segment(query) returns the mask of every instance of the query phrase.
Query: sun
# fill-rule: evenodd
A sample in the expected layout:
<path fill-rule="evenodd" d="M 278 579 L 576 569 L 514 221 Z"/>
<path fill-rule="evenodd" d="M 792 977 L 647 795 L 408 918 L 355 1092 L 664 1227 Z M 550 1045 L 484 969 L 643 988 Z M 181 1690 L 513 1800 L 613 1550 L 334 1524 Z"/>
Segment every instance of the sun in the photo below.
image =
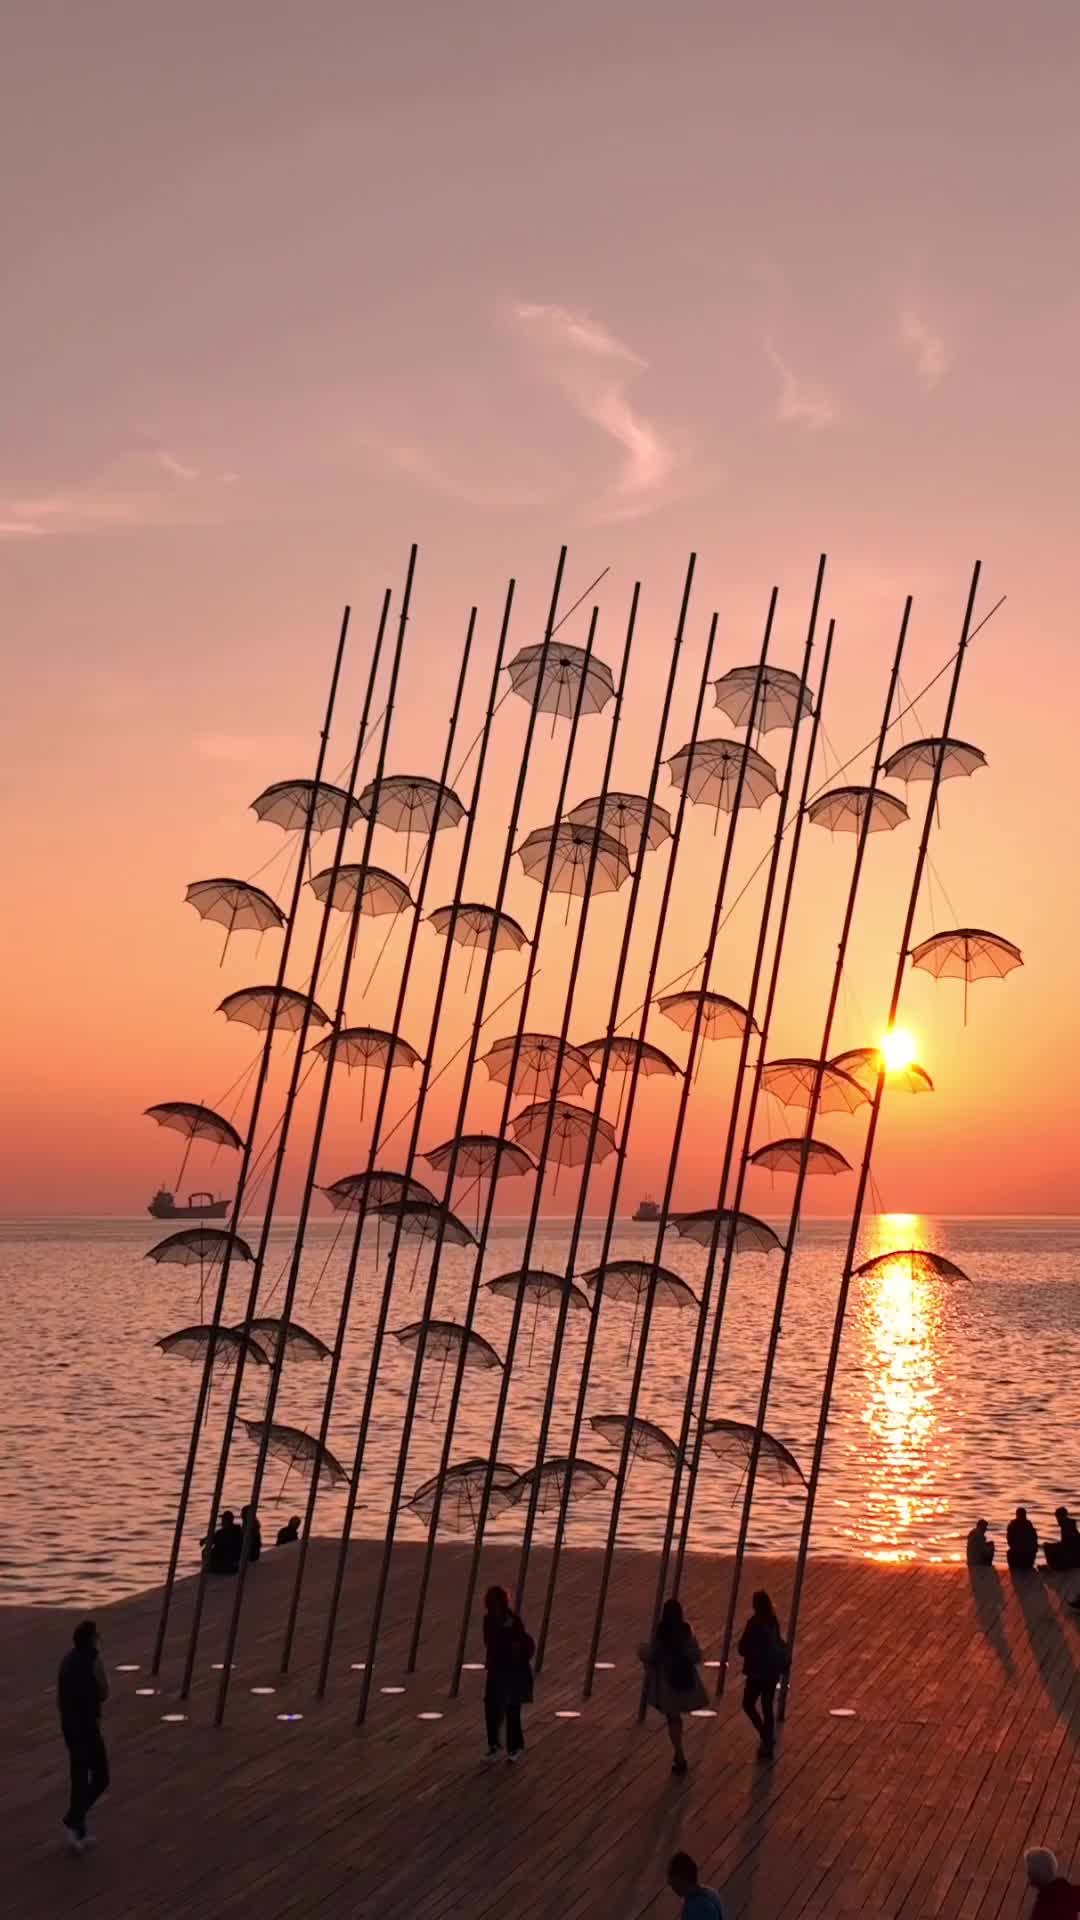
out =
<path fill-rule="evenodd" d="M 906 1028 L 892 1028 L 881 1040 L 881 1050 L 887 1071 L 891 1073 L 899 1073 L 912 1065 L 916 1057 L 916 1046 L 913 1036 Z"/>

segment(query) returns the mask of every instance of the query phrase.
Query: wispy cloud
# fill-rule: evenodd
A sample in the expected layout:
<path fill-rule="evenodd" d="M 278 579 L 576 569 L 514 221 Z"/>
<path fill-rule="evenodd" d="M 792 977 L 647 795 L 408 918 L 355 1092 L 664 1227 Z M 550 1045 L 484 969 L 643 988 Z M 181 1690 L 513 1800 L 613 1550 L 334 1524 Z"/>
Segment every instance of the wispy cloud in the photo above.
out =
<path fill-rule="evenodd" d="M 21 538 L 214 521 L 223 515 L 229 503 L 229 492 L 238 477 L 232 473 L 206 470 L 189 464 L 164 446 L 122 454 L 89 478 L 38 495 L 0 499 L 0 538 Z"/>
<path fill-rule="evenodd" d="M 779 381 L 776 416 L 781 422 L 818 429 L 828 425 L 835 419 L 833 398 L 824 386 L 797 375 L 777 346 L 772 335 L 767 335 L 763 343 L 765 354 Z"/>
<path fill-rule="evenodd" d="M 484 510 L 532 507 L 541 504 L 549 497 L 548 490 L 523 487 L 507 481 L 501 468 L 497 484 L 485 481 L 480 475 L 481 467 L 464 448 L 455 454 L 366 425 L 352 436 L 353 442 L 375 453 L 399 471 L 407 474 L 437 492 L 464 505 Z M 490 472 L 491 460 L 485 460 L 481 471 Z"/>
<path fill-rule="evenodd" d="M 626 391 L 649 364 L 589 315 L 552 304 L 516 303 L 510 310 L 512 323 L 546 378 L 559 390 L 581 417 L 610 437 L 621 451 L 621 464 L 609 494 L 598 504 L 597 513 L 606 518 L 630 517 L 651 510 L 664 502 L 676 464 L 675 452 L 656 426 L 632 407 Z"/>
<path fill-rule="evenodd" d="M 908 297 L 902 304 L 898 320 L 898 332 L 901 345 L 908 356 L 920 381 L 928 388 L 936 386 L 952 365 L 952 357 L 944 339 L 930 323 L 917 303 Z"/>

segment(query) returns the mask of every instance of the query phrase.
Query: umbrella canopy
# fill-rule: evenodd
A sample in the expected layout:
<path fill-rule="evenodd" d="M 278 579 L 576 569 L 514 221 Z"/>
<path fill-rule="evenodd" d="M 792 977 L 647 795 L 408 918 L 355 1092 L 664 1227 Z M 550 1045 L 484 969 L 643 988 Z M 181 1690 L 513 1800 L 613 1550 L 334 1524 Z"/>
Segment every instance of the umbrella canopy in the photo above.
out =
<path fill-rule="evenodd" d="M 639 1073 L 646 1078 L 656 1075 L 679 1075 L 683 1071 L 671 1057 L 652 1044 L 631 1036 L 610 1036 L 584 1043 L 582 1050 L 598 1078 L 606 1051 L 609 1073 L 630 1073 L 637 1061 Z"/>
<path fill-rule="evenodd" d="M 571 1460 L 567 1457 L 554 1457 L 544 1461 L 541 1466 L 525 1473 L 513 1485 L 518 1499 L 536 1487 L 536 1511 L 545 1513 L 561 1505 L 564 1489 L 568 1489 L 568 1500 L 604 1490 L 617 1477 L 613 1471 L 605 1466 L 580 1458 Z"/>
<path fill-rule="evenodd" d="M 393 831 L 408 834 L 455 828 L 468 811 L 450 787 L 426 776 L 401 774 L 384 777 L 378 787 L 376 799 L 376 782 L 369 783 L 359 797 L 359 808 L 364 819 L 373 816 L 379 824 Z"/>
<path fill-rule="evenodd" d="M 856 1277 L 874 1277 L 887 1272 L 899 1265 L 906 1264 L 913 1278 L 935 1278 L 951 1282 L 969 1280 L 966 1272 L 944 1256 L 927 1249 L 906 1248 L 879 1254 L 865 1261 L 854 1270 Z"/>
<path fill-rule="evenodd" d="M 615 1413 L 602 1413 L 590 1417 L 590 1426 L 604 1442 L 616 1450 L 621 1451 L 628 1426 L 631 1434 L 628 1458 L 631 1462 L 636 1459 L 662 1463 L 674 1467 L 679 1463 L 679 1449 L 676 1442 L 659 1426 L 644 1418 Z"/>
<path fill-rule="evenodd" d="M 475 1179 L 500 1179 L 521 1176 L 535 1169 L 535 1164 L 530 1155 L 519 1146 L 498 1136 L 482 1133 L 465 1133 L 420 1154 L 437 1172 L 446 1172 L 453 1165 L 456 1177 Z"/>
<path fill-rule="evenodd" d="M 702 1431 L 702 1444 L 721 1460 L 742 1462 L 744 1470 L 748 1466 L 754 1443 L 756 1428 L 751 1424 L 721 1418 L 707 1421 Z M 783 1488 L 798 1482 L 806 1486 L 805 1477 L 794 1456 L 785 1445 L 763 1429 L 760 1436 L 758 1471 L 768 1470 Z"/>
<path fill-rule="evenodd" d="M 654 1284 L 654 1298 L 684 1309 L 699 1305 L 698 1297 L 690 1286 L 676 1273 L 652 1262 L 629 1259 L 618 1259 L 587 1271 L 580 1276 L 586 1286 L 596 1287 L 602 1278 L 604 1297 L 622 1304 L 640 1305 Z"/>
<path fill-rule="evenodd" d="M 300 779 L 274 783 L 262 792 L 251 804 L 259 819 L 276 825 L 287 831 L 302 831 L 311 813 L 313 833 L 320 833 L 339 829 L 346 816 L 351 827 L 360 816 L 359 803 L 344 790 L 330 783 Z"/>
<path fill-rule="evenodd" d="M 819 1086 L 818 1110 L 823 1113 L 842 1112 L 850 1113 L 869 1101 L 870 1095 L 860 1081 L 834 1063 L 822 1063 L 809 1058 L 791 1057 L 768 1062 L 762 1071 L 761 1087 L 787 1108 L 808 1110 L 813 1100 L 815 1085 Z"/>
<path fill-rule="evenodd" d="M 482 1060 L 492 1080 L 507 1086 L 513 1072 L 516 1094 L 523 1095 L 579 1094 L 593 1081 L 593 1072 L 586 1053 L 555 1035 L 526 1032 L 516 1038 L 511 1036 L 496 1040 Z M 517 1052 L 516 1069 L 514 1063 L 515 1048 Z"/>
<path fill-rule="evenodd" d="M 162 1127 L 177 1132 L 189 1140 L 202 1139 L 213 1141 L 216 1145 L 242 1151 L 244 1142 L 231 1123 L 212 1110 L 197 1103 L 182 1101 L 169 1101 L 155 1105 L 145 1111 L 145 1116 L 153 1119 Z"/>
<path fill-rule="evenodd" d="M 404 1199 L 377 1205 L 373 1210 L 379 1218 L 395 1222 L 400 1220 L 402 1235 L 425 1240 L 438 1238 L 455 1245 L 479 1245 L 476 1237 L 451 1210 L 434 1201 Z"/>
<path fill-rule="evenodd" d="M 767 1254 L 784 1249 L 779 1237 L 767 1223 L 745 1212 L 733 1214 L 732 1210 L 712 1208 L 678 1213 L 670 1216 L 668 1223 L 681 1237 L 690 1239 L 704 1247 L 712 1247 L 715 1233 L 717 1246 L 725 1244 L 731 1221 L 735 1219 L 734 1249 L 737 1254 L 750 1252 Z"/>
<path fill-rule="evenodd" d="M 731 668 L 714 683 L 715 703 L 736 726 L 747 726 L 753 714 L 755 726 L 762 732 L 793 725 L 800 709 L 809 716 L 813 713 L 812 699 L 799 674 L 791 670 L 769 666 L 763 669 L 753 665 Z"/>
<path fill-rule="evenodd" d="M 349 1475 L 331 1451 L 314 1436 L 301 1429 L 280 1423 L 242 1418 L 247 1438 L 255 1445 L 261 1444 L 265 1432 L 267 1436 L 267 1452 L 269 1456 L 287 1463 L 290 1471 L 297 1471 L 307 1479 L 317 1474 L 321 1486 L 331 1487 L 349 1483 Z"/>
<path fill-rule="evenodd" d="M 327 1060 L 332 1054 L 344 1060 L 347 1069 L 359 1068 L 411 1069 L 420 1064 L 422 1057 L 407 1041 L 384 1030 L 363 1026 L 344 1028 L 318 1042 L 312 1050 Z"/>
<path fill-rule="evenodd" d="M 835 1056 L 830 1064 L 857 1081 L 871 1099 L 875 1091 L 881 1063 L 881 1053 L 877 1047 L 863 1047 L 848 1050 Z M 916 1093 L 933 1090 L 933 1081 L 924 1068 L 913 1062 L 903 1069 L 888 1070 L 887 1077 L 889 1086 Z"/>
<path fill-rule="evenodd" d="M 272 1024 L 278 1031 L 297 1032 L 306 1020 L 311 1027 L 327 1027 L 331 1024 L 328 1016 L 310 996 L 286 987 L 256 986 L 238 990 L 227 995 L 215 1010 L 231 1022 L 238 1022 L 263 1032 Z"/>
<path fill-rule="evenodd" d="M 450 936 L 458 945 L 474 949 L 491 947 L 495 951 L 518 950 L 529 944 L 529 937 L 519 923 L 508 914 L 481 903 L 461 902 L 456 909 L 451 905 L 435 908 L 427 919 L 440 936 Z"/>
<path fill-rule="evenodd" d="M 615 688 L 611 669 L 601 660 L 572 645 L 551 640 L 546 647 L 541 643 L 522 648 L 506 667 L 513 690 L 539 711 L 570 719 L 577 709 L 579 698 L 581 714 L 598 713 L 614 696 Z"/>
<path fill-rule="evenodd" d="M 597 827 L 578 826 L 566 819 L 559 824 L 534 830 L 517 850 L 527 876 L 542 884 L 551 857 L 550 887 L 553 892 L 579 897 L 589 890 L 595 893 L 615 891 L 629 878 L 631 870 L 625 849 L 620 841 Z"/>
<path fill-rule="evenodd" d="M 435 1195 L 423 1183 L 395 1171 L 375 1168 L 341 1177 L 330 1185 L 319 1189 L 330 1202 L 335 1211 L 365 1211 L 370 1208 L 408 1199 L 435 1203 Z"/>
<path fill-rule="evenodd" d="M 537 1306 L 557 1306 L 565 1297 L 573 1310 L 589 1309 L 588 1295 L 562 1274 L 531 1268 L 506 1273 L 484 1283 L 486 1289 L 498 1297 L 515 1298 L 519 1296 Z"/>
<path fill-rule="evenodd" d="M 985 979 L 1000 979 L 1024 964 L 1021 950 L 1005 938 L 983 929 L 963 928 L 935 934 L 911 950 L 912 966 L 928 971 L 934 978 L 962 978 L 964 985 L 963 1014 L 966 1025 L 969 983 Z"/>
<path fill-rule="evenodd" d="M 915 741 L 899 748 L 885 763 L 883 771 L 887 777 L 909 782 L 933 779 L 939 755 L 941 759 L 941 779 L 969 776 L 987 765 L 986 757 L 979 748 L 957 739 L 939 736 Z"/>
<path fill-rule="evenodd" d="M 262 889 L 247 882 L 229 877 L 217 877 L 189 883 L 184 899 L 194 907 L 201 918 L 227 928 L 222 960 L 230 938 L 235 932 L 254 930 L 261 934 L 270 929 L 285 927 L 285 915 L 271 896 Z"/>
<path fill-rule="evenodd" d="M 820 1141 L 800 1137 L 774 1141 L 762 1146 L 749 1156 L 749 1164 L 777 1172 L 798 1172 L 805 1160 L 807 1174 L 835 1175 L 852 1171 L 850 1164 L 838 1150 Z"/>
<path fill-rule="evenodd" d="M 573 1106 L 561 1100 L 537 1102 L 521 1110 L 509 1123 L 514 1137 L 539 1159 L 547 1136 L 549 1158 L 553 1157 L 559 1167 L 580 1165 L 590 1158 L 599 1164 L 615 1150 L 615 1134 L 612 1125 L 587 1109 Z M 548 1114 L 552 1116 L 550 1135 L 548 1131 Z"/>
<path fill-rule="evenodd" d="M 424 1360 L 444 1359 L 465 1349 L 465 1365 L 471 1369 L 488 1370 L 501 1369 L 504 1364 L 493 1347 L 477 1333 L 454 1322 L 440 1319 L 414 1322 L 392 1332 L 404 1346 L 415 1347 L 426 1332 L 424 1343 Z"/>
<path fill-rule="evenodd" d="M 726 739 L 707 739 L 683 747 L 667 762 L 673 785 L 684 791 L 691 803 L 714 807 L 717 814 L 734 810 L 745 755 L 745 771 L 742 778 L 740 804 L 756 808 L 778 792 L 775 770 L 761 754 L 742 743 Z"/>
<path fill-rule="evenodd" d="M 565 817 L 571 824 L 586 828 L 598 828 L 620 842 L 632 858 L 642 851 L 653 851 L 672 836 L 671 816 L 665 809 L 637 794 L 609 791 L 606 795 L 592 797 L 578 804 Z"/>
<path fill-rule="evenodd" d="M 821 795 L 810 804 L 807 811 L 810 821 L 833 832 L 840 831 L 858 833 L 868 812 L 870 832 L 891 831 L 909 819 L 908 811 L 903 802 L 890 793 L 863 786 L 852 785 L 837 787 Z"/>
<path fill-rule="evenodd" d="M 491 1467 L 491 1484 L 487 1518 L 495 1518 L 520 1498 L 520 1471 L 513 1466 L 497 1461 L 493 1465 L 484 1458 L 472 1458 L 446 1467 L 445 1474 L 432 1476 L 417 1488 L 406 1504 L 423 1518 L 429 1521 L 439 1496 L 439 1523 L 452 1532 L 474 1531 L 479 1518 L 484 1487 Z"/>
<path fill-rule="evenodd" d="M 749 1019 L 751 1032 L 758 1031 L 746 1008 L 728 997 L 708 990 L 689 990 L 660 997 L 657 1003 L 662 1014 L 685 1032 L 693 1032 L 699 1005 L 703 1008 L 699 1030 L 700 1037 L 710 1040 L 741 1037 Z"/>
<path fill-rule="evenodd" d="M 408 886 L 394 874 L 378 866 L 354 863 L 326 869 L 314 874 L 309 883 L 317 898 L 324 903 L 329 898 L 332 909 L 351 913 L 355 911 L 358 893 L 360 897 L 360 912 L 370 917 L 381 917 L 399 914 L 414 903 Z"/>
<path fill-rule="evenodd" d="M 331 1358 L 331 1349 L 319 1338 L 297 1323 L 290 1321 L 284 1331 L 286 1358 L 303 1362 L 325 1362 Z M 251 1322 L 250 1331 L 271 1357 L 275 1355 L 283 1333 L 283 1322 L 279 1317 L 255 1317 Z"/>
<path fill-rule="evenodd" d="M 185 1267 L 223 1262 L 228 1253 L 233 1260 L 252 1262 L 253 1256 L 249 1243 L 240 1236 L 221 1229 L 198 1227 L 176 1232 L 149 1249 L 145 1257 L 159 1264 L 175 1264 Z"/>
<path fill-rule="evenodd" d="M 155 1344 L 167 1357 L 179 1357 L 192 1362 L 202 1361 L 212 1340 L 214 1349 L 214 1365 L 224 1371 L 234 1368 L 241 1355 L 255 1366 L 269 1366 L 269 1360 L 264 1348 L 255 1340 L 241 1331 L 224 1326 L 213 1327 L 209 1324 L 197 1324 L 176 1331 L 157 1340 Z"/>

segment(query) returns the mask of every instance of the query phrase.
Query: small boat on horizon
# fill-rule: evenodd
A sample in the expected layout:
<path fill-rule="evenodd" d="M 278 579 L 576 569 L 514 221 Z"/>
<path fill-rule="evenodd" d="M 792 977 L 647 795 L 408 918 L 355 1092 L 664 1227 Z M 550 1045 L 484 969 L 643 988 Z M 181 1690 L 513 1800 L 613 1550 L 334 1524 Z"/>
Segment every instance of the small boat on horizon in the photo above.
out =
<path fill-rule="evenodd" d="M 650 1196 L 640 1200 L 632 1218 L 633 1222 L 656 1222 L 660 1216 L 660 1210 L 658 1205 Z"/>
<path fill-rule="evenodd" d="M 173 1192 L 162 1189 L 156 1192 L 148 1208 L 150 1215 L 159 1219 L 222 1219 L 226 1216 L 229 1200 L 215 1198 L 209 1191 L 199 1191 L 189 1194 L 186 1206 L 176 1204 Z"/>

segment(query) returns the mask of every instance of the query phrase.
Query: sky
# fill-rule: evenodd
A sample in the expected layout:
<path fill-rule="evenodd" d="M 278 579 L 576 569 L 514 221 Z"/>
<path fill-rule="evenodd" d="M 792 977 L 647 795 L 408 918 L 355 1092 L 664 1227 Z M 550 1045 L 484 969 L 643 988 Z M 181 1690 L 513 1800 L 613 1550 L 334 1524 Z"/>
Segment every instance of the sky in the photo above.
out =
<path fill-rule="evenodd" d="M 285 848 L 249 805 L 269 781 L 311 772 L 342 605 L 355 612 L 329 761 L 336 775 L 348 762 L 383 587 L 398 594 L 411 541 L 421 554 L 388 766 L 436 772 L 469 608 L 479 611 L 461 740 L 479 727 L 507 578 L 518 581 L 512 645 L 539 640 L 558 547 L 568 545 L 565 605 L 609 571 L 563 632 L 580 643 L 595 598 L 598 652 L 617 666 L 633 581 L 643 587 L 614 784 L 645 786 L 686 556 L 699 554 L 673 729 L 686 736 L 711 612 L 720 669 L 755 659 L 771 587 L 780 589 L 774 660 L 797 667 L 818 553 L 829 555 L 823 610 L 838 623 L 825 726 L 833 766 L 874 735 L 905 594 L 915 599 L 903 683 L 916 692 L 954 649 L 974 560 L 984 563 L 978 613 L 1008 598 L 970 649 L 953 731 L 986 751 L 989 770 L 946 788 L 917 935 L 958 922 L 996 929 L 1024 949 L 1024 971 L 973 991 L 965 1029 L 958 988 L 912 975 L 901 1007 L 937 1091 L 889 1104 L 875 1168 L 882 1205 L 905 1211 L 1069 1212 L 1075 1204 L 1075 716 L 1075 464 L 1079 422 L 1076 85 L 1080 22 L 1072 5 L 756 8 L 553 0 L 546 8 L 324 5 L 103 3 L 82 13 L 46 1 L 8 14 L 3 63 L 14 81 L 0 130 L 5 275 L 0 503 L 0 635 L 5 671 L 0 764 L 9 890 L 3 951 L 7 1139 L 0 1167 L 0 1211 L 138 1213 L 178 1158 L 141 1111 L 163 1098 L 218 1099 L 253 1058 L 254 1037 L 213 1013 L 223 993 L 274 973 L 275 941 L 220 943 L 182 899 L 191 879 L 254 870 Z M 819 833 L 803 860 L 775 1038 L 783 1052 L 817 1051 L 852 844 Z M 873 1040 L 884 1021 L 918 825 L 873 842 L 836 1044 Z M 664 976 L 701 953 L 722 842 L 694 818 L 665 931 Z M 512 699 L 498 717 L 470 891 L 490 897 L 527 715 Z M 677 1199 L 706 1205 L 725 1119 L 731 1060 L 712 1049 L 695 1090 Z M 616 895 L 594 903 L 571 1038 L 604 1021 L 622 910 Z M 625 1200 L 661 1186 L 674 1108 L 669 1089 L 651 1090 L 634 1135 Z M 335 1088 L 323 1173 L 363 1163 L 366 1141 L 352 1084 Z M 711 984 L 744 999 L 754 925 L 753 889 L 722 940 Z M 550 818 L 565 732 L 541 741 L 529 767 L 524 826 Z M 533 1023 L 558 1022 L 573 925 L 552 932 Z M 603 718 L 588 722 L 569 798 L 596 791 L 607 735 Z M 740 825 L 733 890 L 768 848 L 769 809 Z M 426 931 L 405 1030 L 421 1030 L 438 948 Z M 353 1018 L 388 1019 L 395 986 L 394 947 Z M 516 871 L 506 906 L 528 924 L 537 890 Z M 828 1136 L 857 1158 L 861 1123 L 836 1121 Z M 437 858 L 432 889 L 451 895 L 456 851 Z M 907 729 L 940 725 L 941 683 Z M 228 1167 L 192 1162 L 199 1183 L 227 1190 Z M 814 1210 L 843 1211 L 831 1180 L 807 1195 Z M 649 1037 L 679 1053 L 681 1036 L 651 1015 Z M 401 848 L 380 832 L 374 857 L 401 870 Z M 471 1124 L 496 1124 L 498 1103 L 484 1090 Z M 453 1128 L 452 1075 L 431 1118 Z M 751 1192 L 760 1210 L 783 1208 L 787 1188 Z"/>

